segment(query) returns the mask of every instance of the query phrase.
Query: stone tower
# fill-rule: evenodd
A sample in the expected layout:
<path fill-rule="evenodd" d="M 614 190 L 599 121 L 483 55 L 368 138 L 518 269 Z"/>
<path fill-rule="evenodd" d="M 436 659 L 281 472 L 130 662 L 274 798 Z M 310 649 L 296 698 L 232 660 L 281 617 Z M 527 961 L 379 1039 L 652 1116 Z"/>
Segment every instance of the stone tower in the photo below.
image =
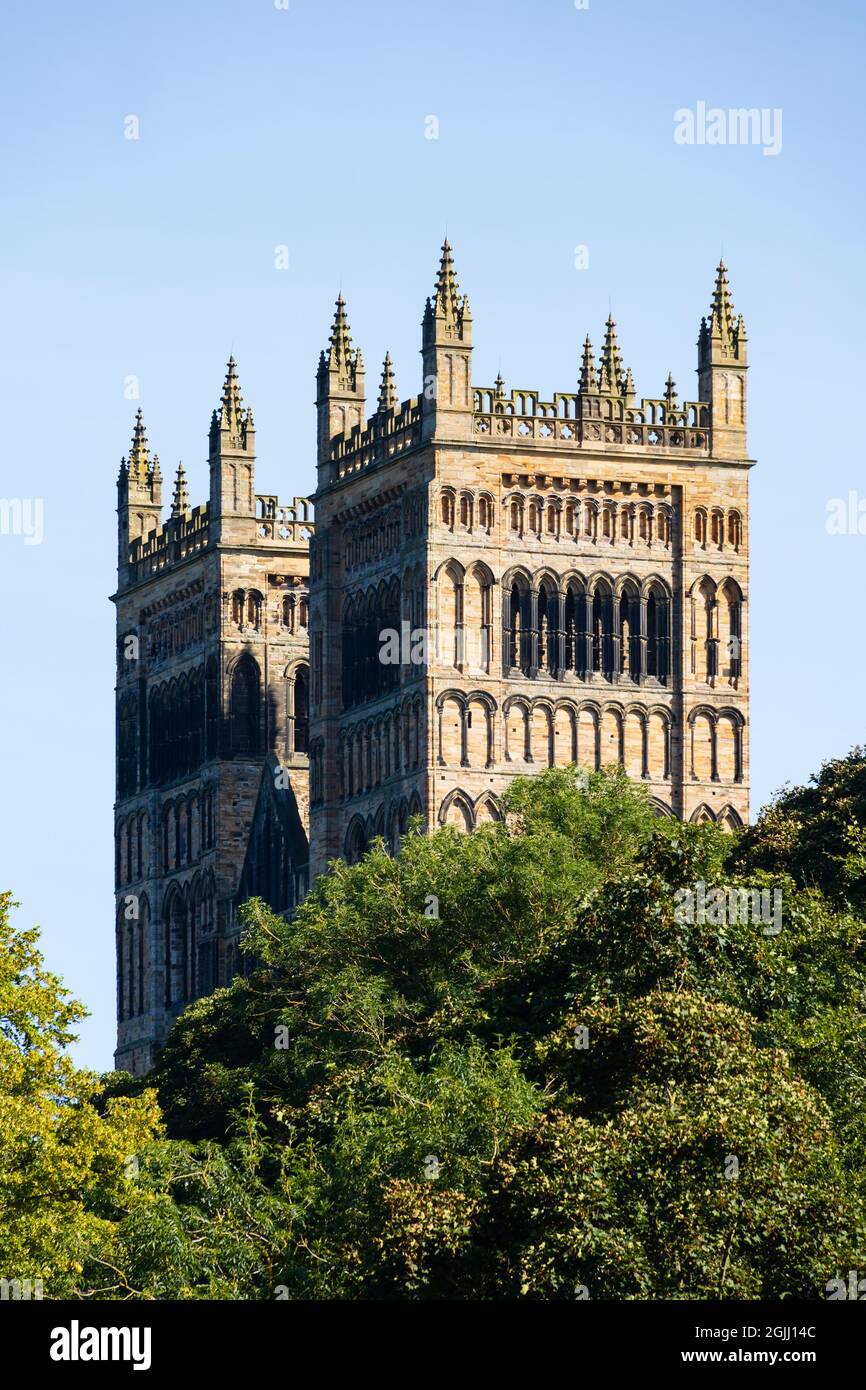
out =
<path fill-rule="evenodd" d="M 357 859 L 376 835 L 396 850 L 412 816 L 468 830 L 500 815 L 500 798 L 514 776 L 556 764 L 595 768 L 618 761 L 647 791 L 658 814 L 737 827 L 748 818 L 748 479 L 745 327 L 734 311 L 724 264 L 698 339 L 698 399 L 681 401 L 670 373 L 660 396 L 639 399 L 609 316 L 598 360 L 587 336 L 571 388 L 546 399 L 535 389 L 472 385 L 473 320 L 447 241 L 422 321 L 420 394 L 400 402 L 390 353 L 385 355 L 375 411 L 367 417 L 362 354 L 353 346 L 342 293 L 318 368 L 316 524 L 307 498 L 286 506 L 255 491 L 255 431 L 231 358 L 209 436 L 210 499 L 191 509 L 183 466 L 178 467 L 169 517 L 163 521 L 160 464 L 151 456 L 140 411 L 118 482 L 116 908 L 119 1068 L 145 1072 L 180 1009 L 239 970 L 237 904 L 254 894 L 289 913 L 331 858 Z"/>
<path fill-rule="evenodd" d="M 638 400 L 631 372 L 624 368 L 614 320 L 609 317 L 598 362 L 587 337 L 574 387 L 545 399 L 535 390 L 472 386 L 472 316 L 445 242 L 435 288 L 422 316 L 422 390 L 398 404 L 390 356 L 386 357 L 377 409 L 365 422 L 360 352 L 353 355 L 343 296 L 319 367 L 317 529 L 311 545 L 311 871 L 315 876 L 332 856 L 356 859 L 376 834 L 396 848 L 411 815 L 468 829 L 499 814 L 498 798 L 515 775 L 557 763 L 596 767 L 618 761 L 646 787 L 659 814 L 738 827 L 748 817 L 748 458 L 746 440 L 746 336 L 742 318 L 735 318 L 724 264 L 718 270 L 711 311 L 699 330 L 698 399 L 680 401 L 670 374 L 660 397 Z"/>
<path fill-rule="evenodd" d="M 238 968 L 236 902 L 242 874 L 247 892 L 262 892 L 280 908 L 290 908 L 307 888 L 308 724 L 308 538 L 314 527 L 306 498 L 284 507 L 275 497 L 255 494 L 255 435 L 252 412 L 243 405 L 233 358 L 209 433 L 210 501 L 191 509 L 182 464 L 177 471 L 170 517 L 163 522 L 159 460 L 151 460 L 140 410 L 118 481 L 117 674 L 117 762 L 115 856 L 118 1037 L 116 1065 L 132 1072 L 147 1071 L 175 1016 L 188 1002 L 230 979 Z"/>

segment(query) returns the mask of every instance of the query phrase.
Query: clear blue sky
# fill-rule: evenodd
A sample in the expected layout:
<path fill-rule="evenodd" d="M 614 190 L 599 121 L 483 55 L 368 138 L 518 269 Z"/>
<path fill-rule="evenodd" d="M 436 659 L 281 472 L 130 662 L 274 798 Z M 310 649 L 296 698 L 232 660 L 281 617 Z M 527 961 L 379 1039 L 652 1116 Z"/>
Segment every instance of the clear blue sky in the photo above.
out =
<path fill-rule="evenodd" d="M 314 371 L 340 283 L 372 386 L 389 347 L 404 398 L 420 387 L 420 320 L 446 225 L 475 319 L 475 382 L 491 382 L 500 364 L 508 385 L 573 390 L 584 333 L 599 342 L 610 299 L 639 394 L 659 395 L 670 368 L 684 396 L 695 394 L 696 338 L 722 245 L 749 335 L 752 478 L 753 814 L 785 780 L 799 780 L 864 736 L 865 643 L 853 623 L 866 575 L 866 538 L 825 533 L 827 499 L 865 488 L 863 432 L 854 408 L 864 375 L 863 4 L 732 0 L 721 8 L 682 0 L 591 0 L 587 11 L 566 0 L 440 0 L 430 7 L 385 0 L 291 0 L 287 11 L 268 0 L 149 0 L 149 4 L 49 3 L 6 8 L 0 112 L 0 386 L 2 397 L 1 497 L 44 499 L 43 544 L 0 535 L 0 628 L 5 674 L 0 690 L 3 783 L 0 881 L 21 900 L 20 924 L 41 923 L 47 960 L 91 1010 L 77 1055 L 96 1068 L 110 1066 L 114 1037 L 112 864 L 115 481 L 136 405 L 124 397 L 124 379 L 137 375 L 149 438 L 169 478 L 182 457 L 195 503 L 206 496 L 206 432 L 231 349 L 258 428 L 257 488 L 289 498 L 314 486 Z M 783 151 L 768 158 L 758 146 L 676 145 L 673 112 L 697 105 L 782 109 Z M 574 269 L 574 246 L 589 247 L 589 269 Z M 289 246 L 289 270 L 274 269 L 276 245 Z M 139 117 L 140 139 L 123 138 L 127 116 Z M 439 139 L 425 139 L 425 118 L 438 117 Z"/>

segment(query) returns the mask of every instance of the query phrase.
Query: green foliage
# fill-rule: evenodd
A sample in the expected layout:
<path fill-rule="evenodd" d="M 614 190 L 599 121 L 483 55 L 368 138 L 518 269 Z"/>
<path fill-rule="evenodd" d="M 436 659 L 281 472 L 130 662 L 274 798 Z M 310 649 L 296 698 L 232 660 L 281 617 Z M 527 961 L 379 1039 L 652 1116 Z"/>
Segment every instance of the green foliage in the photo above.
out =
<path fill-rule="evenodd" d="M 245 906 L 246 946 L 259 964 L 250 977 L 185 1012 L 155 1075 L 172 1133 L 200 1141 L 184 1150 L 195 1171 L 211 1172 L 219 1154 L 241 1160 L 239 1116 L 256 1113 L 256 1146 L 239 1208 L 226 1179 L 216 1184 L 228 1206 L 218 1222 L 202 1196 L 203 1179 L 178 1180 L 158 1165 L 149 1179 L 153 1194 L 170 1197 L 185 1248 L 201 1230 L 192 1263 L 147 1268 L 146 1218 L 165 1223 L 159 1203 L 135 1214 L 136 1281 L 157 1295 L 211 1296 L 232 1268 L 235 1231 L 247 1224 L 269 1256 L 257 1270 L 242 1264 L 233 1297 L 268 1297 L 279 1286 L 291 1297 L 574 1297 L 584 1285 L 593 1297 L 770 1297 L 812 1294 L 862 1247 L 862 1031 L 858 1014 L 864 979 L 863 924 L 792 879 L 747 866 L 736 843 L 714 828 L 655 821 L 645 798 L 617 769 L 591 775 L 585 787 L 573 768 L 515 781 L 503 821 L 467 837 L 451 830 L 409 835 L 397 860 L 375 845 L 360 865 L 335 864 L 289 923 L 257 901 Z M 782 892 L 783 930 L 769 934 L 759 919 L 680 921 L 677 891 L 697 884 Z M 574 1046 L 585 1027 L 589 1046 Z"/>
<path fill-rule="evenodd" d="M 502 822 L 466 836 L 449 829 L 408 835 L 396 860 L 379 843 L 355 866 L 335 863 L 288 923 L 257 900 L 244 906 L 245 946 L 256 966 L 248 976 L 189 1008 L 177 1022 L 154 1074 L 170 1137 L 139 1146 L 139 1175 L 90 1202 L 109 1230 L 111 1259 L 93 1238 L 85 1250 L 80 1287 L 99 1296 L 166 1298 L 819 1298 L 830 1276 L 866 1262 L 864 923 L 858 893 L 866 842 L 851 759 L 824 771 L 817 829 L 786 806 L 741 836 L 654 819 L 647 798 L 616 768 L 582 778 L 572 768 L 514 781 Z M 143 1085 L 112 1076 L 95 1112 L 103 1124 L 112 1105 L 133 1105 Z M 696 887 L 725 910 L 693 911 Z"/>
<path fill-rule="evenodd" d="M 118 1250 L 113 1212 L 130 1187 L 127 1160 L 155 1138 L 159 1127 L 154 1092 L 148 1091 L 138 1098 L 115 1097 L 100 1107 L 98 1078 L 74 1067 L 65 1051 L 84 1012 L 54 976 L 44 970 L 36 930 L 18 931 L 11 921 L 12 899 L 0 893 L 0 1278 L 42 1280 L 46 1297 L 69 1297 L 78 1287 L 83 1264 L 89 1256 L 111 1263 Z"/>
<path fill-rule="evenodd" d="M 746 869 L 758 868 L 789 873 L 799 885 L 817 887 L 836 905 L 850 905 L 861 915 L 866 914 L 866 749 L 858 746 L 845 758 L 826 762 L 805 787 L 785 788 L 742 837 L 737 860 Z"/>

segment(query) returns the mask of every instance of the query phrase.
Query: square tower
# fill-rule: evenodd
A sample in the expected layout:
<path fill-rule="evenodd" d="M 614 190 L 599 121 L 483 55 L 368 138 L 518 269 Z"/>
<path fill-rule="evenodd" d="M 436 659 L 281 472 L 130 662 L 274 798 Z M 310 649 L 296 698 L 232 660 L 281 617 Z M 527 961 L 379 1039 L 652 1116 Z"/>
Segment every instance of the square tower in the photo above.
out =
<path fill-rule="evenodd" d="M 209 434 L 210 501 L 191 509 L 182 464 L 178 469 L 170 517 L 162 522 L 162 482 L 157 458 L 151 459 L 140 411 L 129 457 L 122 462 L 118 486 L 117 687 L 117 779 L 115 817 L 115 918 L 117 962 L 118 1068 L 138 1073 L 148 1070 L 176 1015 L 192 1000 L 229 981 L 239 968 L 235 903 L 258 807 L 266 806 L 263 779 L 273 778 L 286 833 L 253 857 L 264 865 L 273 896 L 288 907 L 304 895 L 307 881 L 308 744 L 309 671 L 308 644 L 310 503 L 304 497 L 284 506 L 273 496 L 255 494 L 255 433 L 252 412 L 244 407 L 232 358 Z"/>
<path fill-rule="evenodd" d="M 712 305 L 699 337 L 698 400 L 680 402 L 670 374 L 661 397 L 638 400 L 630 370 L 624 370 L 614 322 L 609 318 L 598 365 L 587 337 L 576 388 L 545 399 L 535 390 L 472 386 L 472 317 L 446 242 L 422 327 L 423 384 L 419 395 L 398 404 L 390 358 L 386 358 L 376 412 L 366 420 L 360 352 L 353 351 L 342 296 L 319 368 L 317 528 L 311 549 L 311 872 L 318 873 L 331 857 L 357 858 L 376 834 L 396 848 L 412 813 L 431 827 L 448 823 L 467 829 L 499 814 L 499 798 L 514 776 L 559 763 L 595 768 L 618 761 L 647 789 L 658 814 L 737 827 L 748 819 L 748 471 L 746 436 L 746 336 L 742 318 L 735 318 L 724 265 L 719 265 Z"/>

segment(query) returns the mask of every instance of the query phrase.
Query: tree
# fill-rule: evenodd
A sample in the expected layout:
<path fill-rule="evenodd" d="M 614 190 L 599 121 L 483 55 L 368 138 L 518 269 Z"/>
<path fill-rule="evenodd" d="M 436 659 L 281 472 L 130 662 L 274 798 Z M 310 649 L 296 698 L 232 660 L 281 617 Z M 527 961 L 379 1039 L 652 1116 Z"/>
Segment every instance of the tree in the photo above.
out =
<path fill-rule="evenodd" d="M 863 923 L 775 870 L 737 871 L 738 846 L 716 828 L 655 821 L 644 794 L 614 768 L 581 778 L 574 769 L 556 769 L 517 781 L 505 801 L 505 820 L 467 836 L 450 829 L 408 835 L 396 860 L 378 843 L 358 865 L 335 864 L 288 923 L 257 901 L 242 909 L 253 972 L 181 1016 L 154 1074 L 171 1132 L 184 1146 L 151 1149 L 121 1228 L 129 1280 L 155 1296 L 273 1297 L 277 1287 L 291 1297 L 582 1297 L 819 1297 L 826 1279 L 864 1258 L 863 1091 Z M 783 895 L 781 929 L 750 912 L 703 914 L 686 921 L 678 906 L 696 884 L 752 904 L 751 890 Z"/>
<path fill-rule="evenodd" d="M 158 1133 L 158 1112 L 153 1091 L 131 1098 L 116 1097 L 101 1108 L 99 1083 L 93 1074 L 74 1068 L 66 1050 L 85 1011 L 44 967 L 36 930 L 16 930 L 10 912 L 16 906 L 8 893 L 0 895 L 0 1276 L 10 1280 L 42 1280 L 45 1297 L 69 1297 L 77 1290 L 85 1260 L 112 1263 L 117 1254 L 114 1206 L 130 1187 L 130 1160 Z"/>

